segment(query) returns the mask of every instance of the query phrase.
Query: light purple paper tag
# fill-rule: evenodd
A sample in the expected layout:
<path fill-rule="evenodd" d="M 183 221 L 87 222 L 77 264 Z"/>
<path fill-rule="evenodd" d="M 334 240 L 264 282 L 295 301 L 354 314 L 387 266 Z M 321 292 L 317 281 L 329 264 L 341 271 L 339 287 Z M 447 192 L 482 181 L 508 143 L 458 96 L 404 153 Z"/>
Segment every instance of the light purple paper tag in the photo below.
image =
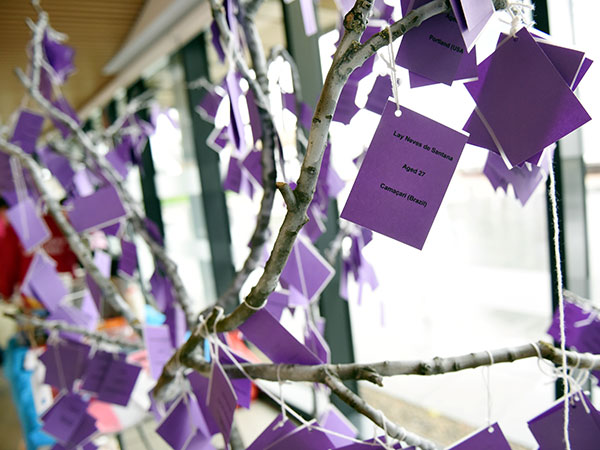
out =
<path fill-rule="evenodd" d="M 51 312 L 55 310 L 59 305 L 62 299 L 67 295 L 68 291 L 58 274 L 55 268 L 55 263 L 38 251 L 36 252 L 25 277 L 22 284 L 22 291 L 27 295 L 32 295 L 43 304 L 46 309 Z"/>
<path fill-rule="evenodd" d="M 77 124 L 79 124 L 79 120 L 75 111 L 69 103 L 64 97 L 62 97 L 52 102 L 52 105 L 73 119 L 74 119 Z M 71 133 L 71 129 L 63 122 L 51 116 L 51 120 L 57 129 L 61 132 L 62 136 L 66 139 Z"/>
<path fill-rule="evenodd" d="M 69 214 L 69 218 L 76 231 L 81 232 L 96 228 L 101 228 L 117 221 L 121 218 L 125 216 L 126 212 L 115 188 L 109 185 L 98 190 L 94 193 L 85 197 L 80 197 L 73 199 L 73 208 Z"/>
<path fill-rule="evenodd" d="M 187 376 L 187 378 L 190 383 L 193 392 L 197 399 L 202 414 L 209 429 L 210 435 L 218 434 L 220 430 L 210 410 L 207 405 L 208 391 L 210 380 L 196 372 L 190 372 Z"/>
<path fill-rule="evenodd" d="M 37 140 L 41 132 L 44 119 L 44 117 L 26 110 L 22 110 L 20 113 L 11 138 L 10 142 L 18 146 L 30 155 L 34 153 Z"/>
<path fill-rule="evenodd" d="M 281 319 L 282 312 L 288 305 L 288 298 L 289 294 L 286 292 L 275 291 L 269 295 L 267 303 L 265 307 L 278 321 Z"/>
<path fill-rule="evenodd" d="M 173 304 L 174 300 L 170 281 L 156 270 L 150 280 L 151 288 L 151 292 L 156 302 L 158 309 L 163 312 L 170 306 Z"/>
<path fill-rule="evenodd" d="M 150 372 L 152 377 L 157 381 L 160 376 L 164 366 L 174 353 L 174 348 L 171 342 L 169 328 L 164 325 L 159 326 L 148 326 L 144 327 L 144 341 L 146 345 L 150 366 Z"/>
<path fill-rule="evenodd" d="M 306 36 L 312 36 L 318 31 L 317 24 L 314 7 L 313 0 L 299 0 L 300 4 L 301 12 L 303 20 L 304 28 Z"/>
<path fill-rule="evenodd" d="M 448 450 L 511 450 L 511 448 L 497 423 L 489 426 L 467 438 L 461 442 L 449 448 Z"/>
<path fill-rule="evenodd" d="M 218 364 L 213 364 L 209 383 L 207 405 L 211 412 L 223 436 L 225 442 L 229 442 L 230 435 L 234 412 L 237 405 L 237 397 L 231 384 L 222 367 Z"/>
<path fill-rule="evenodd" d="M 301 343 L 280 324 L 276 318 L 267 311 L 263 309 L 256 312 L 243 324 L 239 328 L 247 339 L 255 345 L 270 359 L 275 363 L 301 364 L 312 365 L 322 363 L 320 359 L 305 346 Z M 269 333 L 264 332 L 269 329 Z"/>
<path fill-rule="evenodd" d="M 25 251 L 29 253 L 35 248 L 47 241 L 50 238 L 51 234 L 46 224 L 38 214 L 34 203 L 32 199 L 28 197 L 9 209 L 6 214 L 9 221 L 13 227 L 21 242 Z"/>
<path fill-rule="evenodd" d="M 341 217 L 417 248 L 422 249 L 451 179 L 468 137 L 402 106 L 402 117 L 395 117 L 395 103 L 388 102 L 342 213 Z"/>
<path fill-rule="evenodd" d="M 316 248 L 306 239 L 299 237 L 295 242 L 286 264 L 281 274 L 280 281 L 284 288 L 293 287 L 307 299 L 312 302 L 320 295 L 334 275 L 335 271 L 331 266 L 320 254 Z"/>

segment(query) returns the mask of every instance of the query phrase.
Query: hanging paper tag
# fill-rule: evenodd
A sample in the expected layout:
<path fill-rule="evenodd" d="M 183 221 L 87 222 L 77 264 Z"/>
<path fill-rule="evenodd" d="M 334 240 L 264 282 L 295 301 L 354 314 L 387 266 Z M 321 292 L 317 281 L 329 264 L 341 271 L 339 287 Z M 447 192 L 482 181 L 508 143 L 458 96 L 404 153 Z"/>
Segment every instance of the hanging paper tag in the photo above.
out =
<path fill-rule="evenodd" d="M 206 400 L 208 396 L 208 389 L 210 380 L 196 372 L 190 372 L 187 377 L 193 392 L 197 399 L 199 407 L 208 427 L 211 436 L 212 435 L 221 432 L 213 416 L 211 411 L 207 405 Z"/>
<path fill-rule="evenodd" d="M 599 413 L 583 393 L 578 393 L 570 396 L 569 405 L 569 438 L 572 449 L 596 449 L 600 440 L 600 420 Z M 564 418 L 564 401 L 560 400 L 548 410 L 528 422 L 528 426 L 538 443 L 540 449 L 549 450 L 561 450 L 565 449 L 563 428 Z"/>
<path fill-rule="evenodd" d="M 457 20 L 461 34 L 469 52 L 471 51 L 474 46 L 476 41 L 488 22 L 494 14 L 494 6 L 491 0 L 450 0 L 455 17 Z"/>
<path fill-rule="evenodd" d="M 164 366 L 174 353 L 174 348 L 171 342 L 169 328 L 163 325 L 161 326 L 146 326 L 144 329 L 144 340 L 148 351 L 148 355 L 150 366 L 150 372 L 153 378 L 157 381 L 160 376 Z"/>
<path fill-rule="evenodd" d="M 69 217 L 73 226 L 79 233 L 94 228 L 100 228 L 112 224 L 125 215 L 126 213 L 118 194 L 114 186 L 109 185 L 86 197 L 81 197 L 73 199 L 73 210 L 69 213 Z"/>
<path fill-rule="evenodd" d="M 207 405 L 211 412 L 225 440 L 228 444 L 230 435 L 234 412 L 237 405 L 237 398 L 234 390 L 228 378 L 223 369 L 219 364 L 213 363 L 210 381 L 209 383 Z"/>
<path fill-rule="evenodd" d="M 413 29 L 403 37 L 395 60 L 398 65 L 434 81 L 450 85 L 455 78 L 461 58 L 468 53 L 455 18 L 453 14 L 448 13 L 430 18 L 417 28 Z M 426 4 L 428 0 L 415 0 L 409 9 L 413 9 Z"/>
<path fill-rule="evenodd" d="M 449 448 L 449 450 L 511 450 L 511 448 L 497 423 L 495 423 L 468 437 L 462 441 Z"/>
<path fill-rule="evenodd" d="M 50 232 L 46 224 L 37 213 L 34 202 L 28 197 L 9 209 L 6 214 L 8 219 L 18 236 L 26 252 L 30 252 L 36 247 L 48 240 L 50 237 Z"/>
<path fill-rule="evenodd" d="M 130 364 L 124 361 L 117 360 L 113 360 L 105 374 L 104 379 L 98 393 L 98 400 L 123 406 L 127 406 L 133 389 L 138 377 L 141 367 Z"/>
<path fill-rule="evenodd" d="M 293 287 L 310 301 L 314 301 L 325 288 L 336 272 L 327 261 L 323 258 L 315 247 L 308 241 L 300 237 L 295 242 L 286 264 L 281 274 L 280 280 L 283 287 Z"/>
<path fill-rule="evenodd" d="M 113 354 L 104 351 L 98 350 L 90 360 L 87 365 L 87 369 L 83 377 L 83 383 L 80 389 L 95 393 L 99 391 L 111 363 L 114 358 Z"/>
<path fill-rule="evenodd" d="M 35 150 L 35 146 L 38 138 L 41 132 L 44 119 L 44 117 L 26 110 L 22 110 L 20 114 L 11 139 L 11 143 L 20 146 L 22 150 L 29 154 L 33 154 Z"/>
<path fill-rule="evenodd" d="M 331 404 L 329 408 L 318 420 L 320 426 L 341 435 L 347 436 L 351 439 L 357 437 L 357 431 L 353 424 L 336 408 Z M 336 448 L 344 446 L 350 443 L 349 439 L 343 438 L 345 437 L 331 434 L 333 435 L 328 435 L 329 440 L 333 443 Z"/>
<path fill-rule="evenodd" d="M 54 264 L 45 256 L 41 252 L 36 252 L 22 284 L 22 291 L 25 295 L 34 296 L 50 312 L 54 311 L 68 292 L 66 287 L 57 273 Z"/>
<path fill-rule="evenodd" d="M 280 413 L 264 430 L 246 450 L 261 450 L 270 448 L 270 445 L 278 441 L 283 437 L 293 432 L 296 428 L 292 421 L 289 420 L 283 421 L 283 417 Z"/>
<path fill-rule="evenodd" d="M 290 333 L 265 309 L 257 310 L 239 329 L 247 339 L 255 345 L 270 359 L 275 363 L 315 365 L 324 363 L 320 359 Z"/>
<path fill-rule="evenodd" d="M 75 433 L 84 416 L 87 406 L 87 402 L 83 401 L 78 395 L 69 393 L 59 398 L 42 417 L 43 424 L 43 430 L 62 442 L 68 442 Z"/>
<path fill-rule="evenodd" d="M 192 450 L 197 448 L 190 445 L 198 431 L 205 441 L 210 435 L 199 408 L 196 398 L 192 395 L 184 394 L 157 428 L 156 431 L 173 449 L 178 450 L 188 449 Z"/>
<path fill-rule="evenodd" d="M 451 179 L 465 144 L 467 136 L 403 107 L 401 117 L 395 117 L 396 104 L 388 101 L 379 124 L 342 213 L 341 217 L 417 248 L 422 249 Z"/>
<path fill-rule="evenodd" d="M 267 448 L 270 450 L 295 450 L 318 449 L 328 449 L 336 447 L 324 432 L 311 428 L 309 424 L 299 428 L 298 428 Z"/>

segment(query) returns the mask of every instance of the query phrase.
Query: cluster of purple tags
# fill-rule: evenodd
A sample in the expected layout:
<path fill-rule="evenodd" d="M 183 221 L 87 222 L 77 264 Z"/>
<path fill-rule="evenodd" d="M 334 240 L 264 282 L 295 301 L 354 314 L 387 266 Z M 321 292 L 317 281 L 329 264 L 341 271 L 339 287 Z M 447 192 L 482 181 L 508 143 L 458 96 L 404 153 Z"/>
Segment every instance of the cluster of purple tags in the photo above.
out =
<path fill-rule="evenodd" d="M 489 153 L 484 172 L 494 187 L 506 190 L 510 184 L 523 206 L 551 170 L 555 142 L 584 124 L 591 119 L 573 92 L 591 65 L 583 52 L 551 44 L 540 32 L 531 33 L 524 27 L 513 36 L 502 35 L 494 52 L 476 67 L 474 43 L 494 11 L 490 1 L 453 0 L 451 13 L 433 17 L 403 37 L 396 58 L 396 64 L 409 69 L 412 87 L 436 83 L 450 84 L 455 80 L 472 79 L 464 84 L 477 105 L 463 128 L 469 135 L 463 135 L 402 106 L 400 118 L 394 114 L 394 105 L 388 102 L 367 152 L 341 217 L 422 250 L 465 143 L 487 149 Z M 426 3 L 422 0 L 403 0 L 402 7 L 404 15 Z"/>

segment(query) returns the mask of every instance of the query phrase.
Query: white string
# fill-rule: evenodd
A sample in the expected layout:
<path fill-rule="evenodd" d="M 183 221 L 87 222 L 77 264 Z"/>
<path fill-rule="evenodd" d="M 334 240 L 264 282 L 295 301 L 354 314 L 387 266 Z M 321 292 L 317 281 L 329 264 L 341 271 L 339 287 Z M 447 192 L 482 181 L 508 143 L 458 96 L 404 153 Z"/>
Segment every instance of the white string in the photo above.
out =
<path fill-rule="evenodd" d="M 24 208 L 24 202 L 27 197 L 27 189 L 23 173 L 22 167 L 19 160 L 16 157 L 12 156 L 9 160 L 12 175 L 15 187 L 18 203 L 22 206 L 19 208 L 20 214 L 20 218 L 25 240 L 29 239 L 29 226 L 27 221 L 26 212 Z"/>
<path fill-rule="evenodd" d="M 551 202 L 552 218 L 554 230 L 553 242 L 555 263 L 555 267 L 557 282 L 559 316 L 560 336 L 560 347 L 562 354 L 562 370 L 563 386 L 565 391 L 564 400 L 564 419 L 563 428 L 566 450 L 571 450 L 568 427 L 569 425 L 569 409 L 567 392 L 568 388 L 567 359 L 566 354 L 566 342 L 565 323 L 564 304 L 561 261 L 559 235 L 558 210 L 556 192 L 556 185 L 554 167 L 551 167 L 549 175 L 550 180 L 549 191 Z"/>
<path fill-rule="evenodd" d="M 506 9 L 511 18 L 510 25 L 510 36 L 514 38 L 521 25 L 530 26 L 534 24 L 526 21 L 524 17 L 526 13 L 524 12 L 527 10 L 532 11 L 534 8 L 533 4 L 515 1 L 509 1 L 508 7 Z"/>
<path fill-rule="evenodd" d="M 262 302 L 262 304 L 256 307 L 251 305 L 245 300 L 242 303 L 249 309 L 256 311 L 262 310 L 266 306 L 267 302 L 266 300 Z"/>
<path fill-rule="evenodd" d="M 402 113 L 400 109 L 400 104 L 398 90 L 398 79 L 394 59 L 394 55 L 393 42 L 391 29 L 388 25 L 387 31 L 389 40 L 388 49 L 389 62 L 386 61 L 390 70 L 390 77 L 394 99 L 396 103 L 396 109 L 395 113 L 396 117 L 400 117 Z"/>
<path fill-rule="evenodd" d="M 490 370 L 490 366 L 494 364 L 494 359 L 492 353 L 488 350 L 486 350 L 490 360 L 490 365 L 483 367 L 483 374 L 486 387 L 487 411 L 487 419 L 488 431 L 492 431 L 490 430 L 492 423 L 491 419 L 492 415 L 491 383 Z"/>
<path fill-rule="evenodd" d="M 277 379 L 279 386 L 279 394 L 281 402 L 281 409 L 282 419 L 277 426 L 278 427 L 282 426 L 286 423 L 288 419 L 287 418 L 285 406 L 285 402 L 283 394 L 283 383 L 281 379 L 280 371 L 282 366 L 280 363 L 277 367 Z"/>
<path fill-rule="evenodd" d="M 376 410 L 380 418 L 382 424 L 382 428 L 384 431 L 384 436 L 385 442 L 381 441 L 380 437 L 378 437 L 377 426 L 374 427 L 374 441 L 376 442 L 388 450 L 393 450 L 393 446 L 391 446 L 387 429 L 386 417 L 381 410 Z"/>

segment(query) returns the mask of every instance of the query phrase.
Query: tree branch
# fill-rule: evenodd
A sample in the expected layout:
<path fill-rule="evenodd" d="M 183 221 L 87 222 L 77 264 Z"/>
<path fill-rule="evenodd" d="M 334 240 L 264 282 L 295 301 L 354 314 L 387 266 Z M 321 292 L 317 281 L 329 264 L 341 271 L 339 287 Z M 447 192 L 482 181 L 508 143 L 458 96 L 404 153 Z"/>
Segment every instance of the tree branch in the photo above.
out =
<path fill-rule="evenodd" d="M 43 180 L 38 163 L 18 146 L 7 141 L 4 137 L 0 137 L 0 149 L 13 157 L 18 158 L 29 171 L 36 187 L 52 216 L 67 240 L 71 249 L 87 272 L 97 284 L 103 296 L 131 325 L 141 335 L 140 324 L 125 301 L 119 294 L 112 282 L 104 277 L 95 264 L 91 254 L 76 231 L 63 214 L 60 204 L 52 197 Z"/>
<path fill-rule="evenodd" d="M 95 341 L 104 342 L 115 345 L 122 348 L 136 349 L 143 349 L 143 344 L 138 340 L 137 342 L 111 336 L 100 332 L 87 330 L 87 329 L 66 323 L 62 321 L 46 320 L 33 316 L 28 316 L 24 314 L 19 314 L 8 312 L 2 312 L 1 315 L 12 319 L 21 324 L 32 325 L 32 326 L 50 331 L 54 330 L 59 331 L 63 331 L 78 334 Z"/>
<path fill-rule="evenodd" d="M 544 341 L 504 348 L 449 357 L 437 357 L 427 360 L 415 360 L 385 361 L 369 363 L 307 365 L 293 364 L 242 364 L 244 371 L 252 378 L 270 381 L 323 382 L 324 371 L 342 380 L 365 380 L 383 387 L 383 377 L 407 375 L 433 376 L 491 365 L 490 354 L 494 364 L 509 363 L 538 356 L 538 348 L 542 358 L 559 365 L 562 359 L 561 350 Z M 600 355 L 567 351 L 567 363 L 570 367 L 588 370 L 600 370 Z M 205 375 L 210 373 L 210 363 L 186 359 L 187 366 Z M 241 378 L 245 376 L 236 365 L 223 365 L 224 369 L 231 378 Z"/>
<path fill-rule="evenodd" d="M 355 410 L 368 418 L 374 423 L 385 431 L 390 437 L 406 443 L 409 445 L 419 447 L 424 450 L 437 450 L 439 447 L 432 442 L 405 429 L 386 418 L 384 414 L 370 405 L 363 399 L 348 388 L 338 379 L 325 371 L 323 378 L 323 383 L 329 387 L 338 397 Z"/>
<path fill-rule="evenodd" d="M 121 177 L 107 160 L 95 151 L 94 145 L 90 138 L 73 118 L 63 112 L 50 103 L 41 93 L 38 88 L 42 60 L 42 41 L 43 35 L 48 25 L 48 18 L 46 12 L 40 12 L 38 20 L 33 29 L 33 39 L 32 74 L 30 79 L 22 71 L 18 70 L 17 75 L 33 99 L 47 112 L 53 117 L 63 123 L 69 128 L 91 158 L 86 164 L 94 163 L 114 186 L 117 190 L 134 228 L 147 244 L 154 258 L 161 262 L 165 273 L 173 285 L 176 300 L 181 306 L 185 314 L 189 326 L 193 327 L 196 322 L 196 315 L 190 298 L 177 271 L 177 266 L 168 256 L 165 249 L 158 243 L 154 239 L 147 230 L 143 220 L 144 215 L 135 201 L 127 190 Z"/>

